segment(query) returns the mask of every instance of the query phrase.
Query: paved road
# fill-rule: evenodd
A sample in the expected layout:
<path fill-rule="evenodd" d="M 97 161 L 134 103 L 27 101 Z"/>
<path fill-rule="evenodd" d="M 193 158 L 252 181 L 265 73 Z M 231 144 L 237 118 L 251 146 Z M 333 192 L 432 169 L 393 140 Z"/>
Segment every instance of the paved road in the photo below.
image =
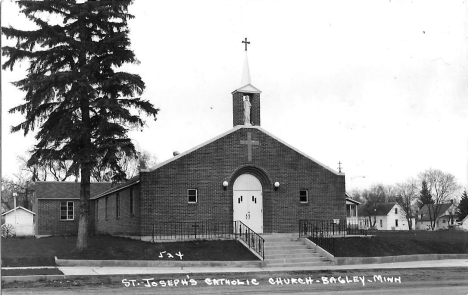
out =
<path fill-rule="evenodd" d="M 60 294 L 68 295 L 73 294 L 105 295 L 110 294 L 173 294 L 177 295 L 188 294 L 204 294 L 208 295 L 215 294 L 307 294 L 346 294 L 350 295 L 369 294 L 384 294 L 393 295 L 396 293 L 400 294 L 425 295 L 456 294 L 468 295 L 468 286 L 462 286 L 458 285 L 450 286 L 413 286 L 410 284 L 405 284 L 404 286 L 392 287 L 387 286 L 378 288 L 362 288 L 352 289 L 348 287 L 332 288 L 309 288 L 298 286 L 284 286 L 273 289 L 271 286 L 267 286 L 236 288 L 232 287 L 214 288 L 205 287 L 188 289 L 179 289 L 155 290 L 136 288 L 137 289 L 114 288 L 90 287 L 67 289 L 47 288 L 39 290 L 35 289 L 14 290 L 10 289 L 4 290 L 2 294 L 35 294 L 39 295 Z"/>
<path fill-rule="evenodd" d="M 120 277 L 113 280 L 94 278 L 86 280 L 64 281 L 58 281 L 50 283 L 29 283 L 21 285 L 9 284 L 2 294 L 37 294 L 41 295 L 56 294 L 85 294 L 96 295 L 119 294 L 221 294 L 380 294 L 422 294 L 426 295 L 437 294 L 468 294 L 468 268 L 427 269 L 362 270 L 321 271 L 305 272 L 285 272 L 246 274 L 232 274 L 228 275 L 218 274 L 169 277 L 164 275 L 151 275 L 131 276 L 124 278 Z"/>

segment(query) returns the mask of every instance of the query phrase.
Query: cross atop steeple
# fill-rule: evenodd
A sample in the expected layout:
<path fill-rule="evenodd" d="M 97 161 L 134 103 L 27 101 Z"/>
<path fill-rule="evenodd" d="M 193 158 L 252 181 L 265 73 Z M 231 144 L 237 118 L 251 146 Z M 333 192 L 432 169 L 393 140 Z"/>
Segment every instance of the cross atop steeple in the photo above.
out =
<path fill-rule="evenodd" d="M 342 168 L 341 167 L 342 163 L 340 161 L 338 162 L 339 168 L 338 166 L 339 172 L 339 173 L 343 173 L 341 171 Z"/>
<path fill-rule="evenodd" d="M 247 51 L 247 45 L 251 43 L 247 41 L 247 38 L 244 39 L 246 40 L 241 42 L 244 43 L 245 43 L 245 51 Z"/>

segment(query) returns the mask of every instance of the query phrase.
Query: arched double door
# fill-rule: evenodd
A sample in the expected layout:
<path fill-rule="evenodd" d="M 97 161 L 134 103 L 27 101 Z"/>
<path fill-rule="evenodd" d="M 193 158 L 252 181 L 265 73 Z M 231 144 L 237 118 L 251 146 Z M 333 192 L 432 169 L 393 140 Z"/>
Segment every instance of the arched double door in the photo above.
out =
<path fill-rule="evenodd" d="M 241 221 L 254 231 L 258 233 L 263 233 L 263 203 L 262 186 L 259 180 L 254 176 L 250 174 L 241 174 L 235 181 L 233 187 L 233 219 Z"/>

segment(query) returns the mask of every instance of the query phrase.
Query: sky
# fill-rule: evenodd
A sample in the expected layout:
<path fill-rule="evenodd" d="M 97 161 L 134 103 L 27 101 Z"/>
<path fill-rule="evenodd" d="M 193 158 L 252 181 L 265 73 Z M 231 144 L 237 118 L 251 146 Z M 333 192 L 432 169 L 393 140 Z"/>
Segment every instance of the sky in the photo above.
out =
<path fill-rule="evenodd" d="M 126 66 L 126 70 L 139 74 L 147 84 L 143 97 L 161 109 L 156 122 L 149 118 L 143 131 L 133 131 L 128 134 L 142 148 L 152 153 L 162 162 L 172 157 L 174 151 L 184 152 L 232 128 L 232 92 L 240 87 L 244 58 L 244 37 L 249 39 L 248 55 L 252 85 L 261 90 L 261 127 L 311 157 L 337 171 L 339 161 L 346 176 L 347 190 L 367 188 L 373 184 L 380 183 L 389 185 L 402 182 L 429 168 L 437 169 L 453 174 L 460 185 L 468 188 L 468 7 L 466 1 L 280 1 L 276 0 L 240 1 L 171 1 L 137 0 L 129 9 L 136 16 L 130 23 L 132 48 L 141 64 Z M 9 109 L 21 103 L 24 96 L 9 83 L 24 77 L 26 64 L 2 72 L 2 147 L 2 171 L 5 176 L 12 175 L 18 168 L 16 158 L 35 144 L 34 136 L 8 132 L 11 126 L 22 121 L 21 114 L 7 114 Z M 2 3 L 2 25 L 24 29 L 33 28 L 10 0 Z M 15 45 L 15 41 L 6 41 L 2 35 L 2 44 Z"/>

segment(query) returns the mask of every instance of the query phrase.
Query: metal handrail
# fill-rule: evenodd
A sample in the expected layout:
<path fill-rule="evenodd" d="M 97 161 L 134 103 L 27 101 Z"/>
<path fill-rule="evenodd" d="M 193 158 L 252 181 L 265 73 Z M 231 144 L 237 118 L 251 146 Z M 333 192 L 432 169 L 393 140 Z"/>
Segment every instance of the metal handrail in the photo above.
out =
<path fill-rule="evenodd" d="M 235 233 L 236 237 L 237 237 L 243 241 L 248 245 L 248 247 L 254 251 L 264 260 L 265 256 L 264 249 L 264 245 L 265 241 L 264 240 L 259 234 L 252 230 L 246 225 L 243 222 L 239 221 L 235 221 Z"/>
<path fill-rule="evenodd" d="M 322 248 L 334 255 L 335 253 L 335 237 L 341 237 L 357 235 L 367 235 L 367 228 L 360 225 L 359 221 L 348 221 L 344 219 L 335 219 L 330 221 L 320 220 L 299 220 L 299 238 L 303 237 L 308 238 Z"/>

